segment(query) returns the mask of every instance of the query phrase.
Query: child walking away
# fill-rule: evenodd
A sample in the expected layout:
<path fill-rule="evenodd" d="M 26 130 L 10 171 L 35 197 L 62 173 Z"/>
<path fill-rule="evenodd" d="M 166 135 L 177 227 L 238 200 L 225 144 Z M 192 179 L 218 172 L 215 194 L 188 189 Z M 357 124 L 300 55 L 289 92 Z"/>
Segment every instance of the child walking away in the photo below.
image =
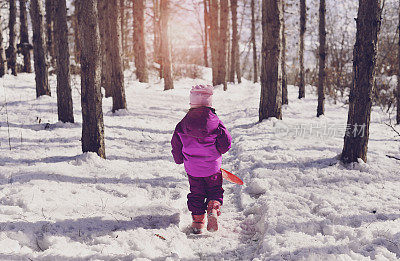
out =
<path fill-rule="evenodd" d="M 178 124 L 175 129 L 171 142 L 174 160 L 178 165 L 183 163 L 188 176 L 190 187 L 190 191 L 187 202 L 189 211 L 192 213 L 192 229 L 194 233 L 200 234 L 205 226 L 205 213 L 207 212 L 208 223 L 207 228 L 208 231 L 218 231 L 217 217 L 221 214 L 221 206 L 223 203 L 223 195 L 221 167 L 222 155 L 230 149 L 231 145 L 231 136 L 217 115 L 212 107 L 213 86 L 198 85 L 193 87 L 190 92 L 190 110 L 186 115 Z"/>

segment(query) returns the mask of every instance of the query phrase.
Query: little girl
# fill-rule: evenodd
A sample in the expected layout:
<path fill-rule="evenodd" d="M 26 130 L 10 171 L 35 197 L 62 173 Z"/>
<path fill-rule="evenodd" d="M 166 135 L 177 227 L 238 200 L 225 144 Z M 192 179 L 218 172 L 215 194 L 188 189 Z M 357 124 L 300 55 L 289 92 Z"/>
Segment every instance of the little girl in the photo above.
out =
<path fill-rule="evenodd" d="M 231 145 L 231 137 L 222 122 L 218 117 L 212 107 L 213 86 L 198 85 L 193 87 L 190 92 L 190 110 L 186 115 L 178 124 L 175 129 L 171 142 L 174 160 L 178 165 L 183 163 L 188 176 L 190 187 L 190 191 L 187 202 L 189 211 L 192 213 L 192 229 L 194 233 L 200 234 L 205 226 L 205 215 L 206 209 L 208 218 L 207 231 L 218 231 L 217 216 L 221 215 L 220 208 L 223 202 L 223 195 L 221 167 L 222 155 L 230 149 Z"/>

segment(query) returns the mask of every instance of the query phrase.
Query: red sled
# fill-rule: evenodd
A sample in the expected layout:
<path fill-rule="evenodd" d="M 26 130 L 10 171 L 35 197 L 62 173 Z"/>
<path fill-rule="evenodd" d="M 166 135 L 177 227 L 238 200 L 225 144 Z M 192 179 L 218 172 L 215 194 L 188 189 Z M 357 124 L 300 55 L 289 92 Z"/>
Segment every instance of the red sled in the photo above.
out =
<path fill-rule="evenodd" d="M 238 185 L 242 185 L 244 184 L 242 180 L 238 177 L 228 171 L 221 168 L 222 176 L 225 179 L 233 183 L 240 184 Z"/>

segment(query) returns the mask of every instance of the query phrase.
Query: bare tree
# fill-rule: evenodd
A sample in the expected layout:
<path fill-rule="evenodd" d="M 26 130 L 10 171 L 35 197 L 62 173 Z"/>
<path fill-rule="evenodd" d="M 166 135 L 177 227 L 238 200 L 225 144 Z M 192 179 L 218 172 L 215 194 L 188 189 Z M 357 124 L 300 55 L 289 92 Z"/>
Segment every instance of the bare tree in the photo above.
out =
<path fill-rule="evenodd" d="M 34 70 L 35 68 L 36 94 L 37 97 L 44 95 L 51 95 L 50 87 L 48 80 L 48 66 L 46 58 L 45 28 L 43 19 L 44 15 L 43 4 L 43 0 L 31 0 L 30 7 L 30 12 L 32 24 L 33 32 Z"/>
<path fill-rule="evenodd" d="M 22 71 L 27 73 L 31 73 L 32 72 L 31 63 L 31 58 L 30 51 L 32 47 L 29 43 L 28 24 L 27 17 L 26 0 L 21 0 L 19 1 L 20 17 L 20 46 L 19 46 L 24 57 L 24 65 Z"/>
<path fill-rule="evenodd" d="M 97 0 L 77 0 L 79 18 L 78 21 L 80 27 L 81 39 L 81 94 L 82 116 L 82 152 L 95 152 L 101 157 L 105 158 L 104 129 L 101 92 L 101 75 L 100 38 L 98 21 Z"/>
<path fill-rule="evenodd" d="M 240 59 L 239 54 L 239 39 L 238 32 L 237 17 L 237 13 L 238 1 L 236 0 L 231 0 L 232 25 L 232 37 L 231 58 L 231 63 L 229 79 L 230 82 L 235 82 L 235 73 L 239 82 L 237 83 L 241 83 Z"/>
<path fill-rule="evenodd" d="M 325 0 L 320 0 L 319 15 L 319 62 L 318 85 L 318 98 L 317 117 L 324 115 L 325 111 L 325 105 L 324 107 L 325 97 L 325 74 L 326 52 L 326 38 L 325 17 L 326 9 L 325 4 Z"/>
<path fill-rule="evenodd" d="M 220 31 L 219 34 L 219 50 L 218 59 L 219 57 L 218 66 L 219 66 L 218 71 L 218 80 L 217 84 L 223 84 L 225 92 L 227 89 L 227 66 L 228 40 L 228 29 L 229 7 L 229 0 L 220 0 L 220 14 L 219 19 L 220 17 L 219 26 Z"/>
<path fill-rule="evenodd" d="M 218 85 L 219 71 L 219 35 L 220 31 L 219 20 L 219 16 L 220 9 L 219 0 L 209 0 L 210 4 L 210 40 L 211 52 L 212 68 L 212 72 L 213 86 Z"/>
<path fill-rule="evenodd" d="M 171 56 L 170 49 L 169 28 L 168 24 L 169 22 L 170 4 L 170 0 L 160 0 L 161 2 L 160 8 L 161 10 L 160 22 L 161 26 L 161 49 L 162 63 L 162 67 L 164 82 L 164 90 L 169 90 L 174 88 L 172 76 L 172 71 Z"/>
<path fill-rule="evenodd" d="M 371 99 L 374 83 L 375 69 L 377 49 L 378 36 L 380 28 L 382 7 L 381 6 L 381 0 L 360 0 L 359 5 L 357 21 L 357 25 L 356 42 L 354 46 L 354 56 L 353 60 L 354 82 L 350 90 L 349 103 L 349 109 L 348 118 L 343 150 L 341 155 L 341 159 L 344 163 L 357 162 L 360 157 L 365 163 L 367 160 L 367 154 L 369 134 L 370 116 L 372 104 L 372 99 Z"/>
<path fill-rule="evenodd" d="M 263 32 L 262 49 L 261 82 L 261 92 L 259 114 L 259 121 L 273 117 L 278 119 L 282 119 L 282 112 L 281 108 L 282 100 L 282 74 L 281 70 L 282 48 L 282 7 L 281 0 L 263 0 L 262 5 L 262 28 Z"/>
<path fill-rule="evenodd" d="M 145 1 L 141 0 L 134 0 L 133 8 L 134 30 L 133 34 L 134 44 L 134 52 L 136 71 L 136 75 L 140 82 L 148 82 L 148 76 L 147 61 L 145 40 L 144 31 L 144 21 Z"/>
<path fill-rule="evenodd" d="M 17 75 L 16 62 L 16 27 L 16 14 L 17 16 L 16 0 L 9 0 L 9 46 L 6 51 L 6 55 L 8 60 L 8 68 L 12 69 L 12 73 L 15 77 Z"/>
<path fill-rule="evenodd" d="M 208 58 L 208 46 L 209 36 L 209 18 L 209 0 L 203 0 L 204 10 L 204 44 L 203 48 L 204 58 L 205 67 L 209 67 Z"/>
<path fill-rule="evenodd" d="M 2 22 L 1 11 L 0 14 L 0 77 L 3 77 L 7 72 L 7 61 L 5 53 L 5 49 L 3 45 L 3 33 Z"/>
<path fill-rule="evenodd" d="M 114 112 L 121 109 L 126 109 L 126 102 L 124 84 L 124 74 L 123 69 L 121 37 L 120 18 L 120 13 L 119 0 L 107 0 L 107 12 L 109 31 L 108 29 L 109 34 L 106 38 L 106 50 L 107 62 L 110 63 L 109 67 L 111 71 L 111 80 L 112 92 L 113 104 L 112 111 Z"/>
<path fill-rule="evenodd" d="M 102 62 L 101 75 L 101 84 L 105 91 L 105 97 L 108 98 L 113 96 L 113 87 L 111 81 L 111 64 L 109 60 L 109 56 L 107 54 L 108 50 L 107 49 L 107 41 L 110 36 L 109 28 L 108 7 L 108 0 L 98 0 L 98 18 L 99 28 L 101 43 L 101 58 Z"/>
<path fill-rule="evenodd" d="M 154 38 L 153 40 L 154 52 L 153 56 L 156 63 L 160 64 L 159 73 L 159 77 L 162 78 L 163 76 L 162 62 L 161 53 L 161 35 L 160 14 L 160 0 L 153 0 L 153 16 Z"/>
<path fill-rule="evenodd" d="M 251 0 L 251 40 L 253 48 L 253 79 L 254 83 L 258 82 L 258 66 L 257 55 L 256 36 L 256 32 L 255 26 L 256 22 L 255 15 L 255 0 Z"/>
<path fill-rule="evenodd" d="M 285 11 L 285 0 L 281 0 L 282 8 L 282 58 L 281 62 L 282 78 L 282 104 L 288 104 L 288 96 L 287 83 L 286 64 L 286 30 Z"/>
<path fill-rule="evenodd" d="M 59 0 L 55 2 L 54 10 L 55 12 L 55 23 L 54 38 L 55 42 L 58 47 L 56 48 L 57 52 L 57 96 L 58 116 L 58 120 L 62 122 L 74 122 L 73 107 L 70 80 L 70 60 L 69 49 L 68 36 L 67 15 L 66 0 Z"/>
<path fill-rule="evenodd" d="M 298 98 L 300 99 L 305 98 L 305 81 L 304 60 L 304 37 L 306 29 L 306 0 L 300 0 L 300 48 L 299 53 L 300 59 L 299 57 L 300 65 L 300 77 L 299 90 L 299 94 Z"/>
<path fill-rule="evenodd" d="M 80 42 L 81 42 L 80 38 L 78 22 L 78 15 L 77 0 L 74 0 L 73 4 L 74 6 L 74 12 L 71 18 L 72 20 L 72 25 L 74 33 L 74 59 L 77 64 L 81 63 L 80 62 Z"/>
<path fill-rule="evenodd" d="M 46 31 L 47 49 L 50 60 L 50 64 L 54 67 L 56 63 L 56 58 L 55 51 L 56 53 L 54 42 L 54 7 L 55 1 L 59 1 L 57 0 L 45 0 L 45 9 L 46 27 Z"/>
<path fill-rule="evenodd" d="M 400 124 L 400 31 L 399 29 L 398 35 L 399 36 L 398 43 L 398 64 L 397 79 L 398 79 L 397 83 L 397 87 L 396 98 L 397 106 L 396 123 L 399 124 Z M 398 16 L 399 22 L 399 27 L 400 29 L 400 7 Z M 399 4 L 400 6 L 400 2 L 399 0 Z"/>

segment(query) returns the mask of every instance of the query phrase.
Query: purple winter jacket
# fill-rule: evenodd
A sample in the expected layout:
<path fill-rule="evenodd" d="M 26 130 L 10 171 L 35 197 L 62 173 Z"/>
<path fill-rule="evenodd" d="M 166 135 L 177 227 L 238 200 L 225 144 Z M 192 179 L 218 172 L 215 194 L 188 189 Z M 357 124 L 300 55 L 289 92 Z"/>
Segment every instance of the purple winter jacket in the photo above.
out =
<path fill-rule="evenodd" d="M 215 113 L 215 109 L 208 107 L 198 107 L 190 110 L 182 120 L 176 126 L 171 142 L 173 155 L 175 163 L 180 164 L 184 163 L 185 169 L 188 174 L 195 177 L 208 177 L 218 172 L 221 168 L 222 154 L 226 153 L 231 147 L 231 136 L 221 121 Z"/>

